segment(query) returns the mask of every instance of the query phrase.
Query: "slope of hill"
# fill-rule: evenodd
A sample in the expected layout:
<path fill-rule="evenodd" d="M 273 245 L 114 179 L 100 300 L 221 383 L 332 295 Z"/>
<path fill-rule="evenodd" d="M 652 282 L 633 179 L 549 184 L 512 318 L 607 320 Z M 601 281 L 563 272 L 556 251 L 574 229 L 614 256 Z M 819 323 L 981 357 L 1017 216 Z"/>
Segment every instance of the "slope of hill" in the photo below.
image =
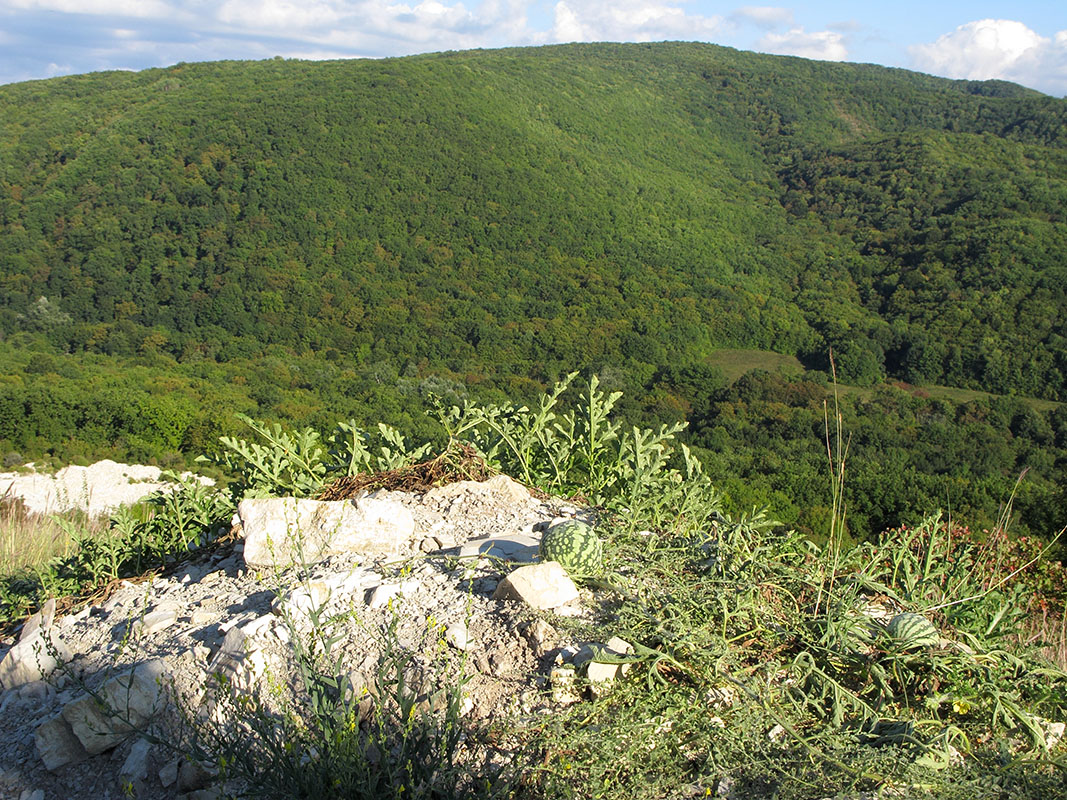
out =
<path fill-rule="evenodd" d="M 357 362 L 388 355 L 479 373 L 557 374 L 561 369 L 600 362 L 657 364 L 699 360 L 717 346 L 754 347 L 815 359 L 836 345 L 846 377 L 870 382 L 883 374 L 1055 398 L 1065 391 L 1062 342 L 1066 104 L 1007 86 L 952 82 L 894 70 L 759 56 L 706 45 L 590 45 L 450 54 L 371 62 L 186 64 L 134 74 L 101 74 L 0 87 L 0 206 L 3 331 L 45 327 L 62 347 L 120 353 L 146 348 L 230 358 L 276 344 L 319 351 L 334 349 Z M 958 309 L 947 321 L 933 316 L 947 301 Z"/>
<path fill-rule="evenodd" d="M 829 64 L 679 43 L 650 45 L 584 45 L 444 54 L 378 61 L 183 64 L 146 72 L 96 74 L 0 87 L 0 412 L 0 446 L 7 456 L 180 460 L 234 427 L 233 410 L 324 427 L 339 418 L 384 419 L 432 437 L 418 407 L 428 395 L 525 398 L 573 368 L 599 373 L 606 386 L 626 388 L 631 419 L 689 419 L 692 442 L 735 478 L 791 462 L 748 499 L 807 503 L 821 479 L 817 387 L 751 381 L 732 391 L 713 366 L 721 349 L 772 352 L 821 370 L 832 348 L 841 381 L 869 387 L 889 379 L 1059 400 L 1067 396 L 1067 222 L 1067 103 L 1001 82 L 952 81 L 867 65 Z M 920 474 L 923 492 L 880 486 L 878 507 L 856 513 L 873 527 L 897 523 L 932 498 L 992 516 L 1024 466 L 1039 483 L 1034 509 L 1063 494 L 1067 449 L 1063 415 L 996 399 L 955 406 L 879 395 L 878 403 L 855 402 L 856 428 L 877 430 L 870 452 L 883 452 L 889 431 L 902 475 Z M 958 425 L 939 427 L 936 458 L 907 444 L 924 438 L 932 418 L 977 424 L 996 449 L 971 453 Z M 777 424 L 753 439 L 752 427 L 767 416 L 754 400 L 770 402 Z"/>

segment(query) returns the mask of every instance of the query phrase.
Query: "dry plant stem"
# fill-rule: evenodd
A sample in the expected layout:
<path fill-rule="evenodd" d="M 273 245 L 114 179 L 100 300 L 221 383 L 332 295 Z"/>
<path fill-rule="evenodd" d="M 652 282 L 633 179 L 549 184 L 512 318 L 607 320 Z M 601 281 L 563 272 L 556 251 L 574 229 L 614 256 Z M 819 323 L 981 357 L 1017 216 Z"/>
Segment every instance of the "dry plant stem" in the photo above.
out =
<path fill-rule="evenodd" d="M 56 521 L 56 517 L 73 521 L 77 518 L 73 514 L 48 516 L 28 512 L 17 497 L 6 495 L 0 499 L 0 574 L 11 574 L 23 569 L 32 568 L 44 564 L 53 558 L 69 555 L 71 551 L 71 541 L 62 528 Z M 83 525 L 96 536 L 106 530 L 106 522 L 101 519 L 86 519 Z"/>
<path fill-rule="evenodd" d="M 391 470 L 340 477 L 322 489 L 315 498 L 319 500 L 340 500 L 349 499 L 368 489 L 381 489 L 414 492 L 423 492 L 435 487 L 462 480 L 484 481 L 494 474 L 472 447 L 463 443 L 451 442 L 448 448 L 440 455 L 430 460 Z"/>
<path fill-rule="evenodd" d="M 828 407 L 824 401 L 824 431 L 831 485 L 831 517 L 828 544 L 831 560 L 829 572 L 829 585 L 826 585 L 825 565 L 822 578 L 819 583 L 815 607 L 816 617 L 821 607 L 824 590 L 828 594 L 832 592 L 840 559 L 841 541 L 844 530 L 846 511 L 844 499 L 844 480 L 846 459 L 851 437 L 846 441 L 844 437 L 843 420 L 839 404 L 835 362 L 831 349 L 830 360 L 834 389 L 834 437 L 831 441 L 830 425 Z"/>

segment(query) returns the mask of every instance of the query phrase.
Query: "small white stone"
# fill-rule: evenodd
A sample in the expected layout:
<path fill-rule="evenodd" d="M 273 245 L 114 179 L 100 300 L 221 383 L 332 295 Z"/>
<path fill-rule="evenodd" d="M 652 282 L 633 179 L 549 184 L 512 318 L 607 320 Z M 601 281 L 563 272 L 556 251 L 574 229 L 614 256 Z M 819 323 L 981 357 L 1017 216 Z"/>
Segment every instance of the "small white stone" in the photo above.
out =
<path fill-rule="evenodd" d="M 466 651 L 468 647 L 468 631 L 466 625 L 461 622 L 450 624 L 446 629 L 445 634 L 445 640 L 459 651 Z"/>
<path fill-rule="evenodd" d="M 217 618 L 217 614 L 203 609 L 199 609 L 192 612 L 190 616 L 191 623 L 195 626 L 203 626 L 209 624 Z"/>
<path fill-rule="evenodd" d="M 177 613 L 172 610 L 157 610 L 144 615 L 143 618 L 134 623 L 133 632 L 136 635 L 149 635 L 163 630 L 174 624 L 177 620 Z"/>
<path fill-rule="evenodd" d="M 541 619 L 537 619 L 525 628 L 524 633 L 537 654 L 542 655 L 546 652 L 548 643 L 554 640 L 557 634 L 555 630 L 548 623 Z"/>
<path fill-rule="evenodd" d="M 705 695 L 705 701 L 712 709 L 724 709 L 732 707 L 737 701 L 738 692 L 736 688 L 732 686 L 720 686 L 709 689 Z"/>
<path fill-rule="evenodd" d="M 148 762 L 151 749 L 151 743 L 145 739 L 138 739 L 133 745 L 119 772 L 120 778 L 125 782 L 139 782 L 147 776 Z"/>
<path fill-rule="evenodd" d="M 417 591 L 422 586 L 418 580 L 406 580 L 398 583 L 380 585 L 371 590 L 368 597 L 367 604 L 371 609 L 385 607 L 396 596 L 411 594 Z"/>
<path fill-rule="evenodd" d="M 179 767 L 179 758 L 174 758 L 162 767 L 158 773 L 159 780 L 164 788 L 168 788 L 174 784 L 177 780 Z"/>

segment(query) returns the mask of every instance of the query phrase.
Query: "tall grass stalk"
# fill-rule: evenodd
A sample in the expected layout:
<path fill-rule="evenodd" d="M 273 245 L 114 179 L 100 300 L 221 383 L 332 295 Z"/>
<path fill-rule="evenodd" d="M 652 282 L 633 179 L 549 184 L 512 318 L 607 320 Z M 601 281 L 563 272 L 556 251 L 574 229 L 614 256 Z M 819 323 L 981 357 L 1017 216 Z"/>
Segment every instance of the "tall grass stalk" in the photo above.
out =
<path fill-rule="evenodd" d="M 844 433 L 843 418 L 840 410 L 835 360 L 831 349 L 830 360 L 834 391 L 833 432 L 831 436 L 831 420 L 828 406 L 824 400 L 824 430 L 828 461 L 831 493 L 831 513 L 826 551 L 829 562 L 829 575 L 826 574 L 826 559 L 822 560 L 823 570 L 818 587 L 815 609 L 816 617 L 821 607 L 824 593 L 831 594 L 840 562 L 847 510 L 844 494 L 846 460 L 851 437 L 846 440 Z"/>

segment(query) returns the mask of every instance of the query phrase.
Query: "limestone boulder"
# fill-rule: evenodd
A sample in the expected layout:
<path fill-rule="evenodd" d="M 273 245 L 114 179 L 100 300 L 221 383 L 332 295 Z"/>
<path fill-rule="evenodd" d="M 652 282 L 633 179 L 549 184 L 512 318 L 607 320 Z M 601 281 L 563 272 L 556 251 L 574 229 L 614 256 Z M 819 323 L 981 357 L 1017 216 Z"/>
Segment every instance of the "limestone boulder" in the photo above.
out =
<path fill-rule="evenodd" d="M 142 664 L 129 672 L 109 679 L 94 696 L 87 694 L 69 702 L 63 709 L 62 715 L 88 754 L 95 755 L 115 747 L 136 731 L 142 729 L 157 712 L 161 710 L 166 701 L 163 685 L 165 669 L 162 661 L 154 660 Z"/>
<path fill-rule="evenodd" d="M 579 596 L 579 590 L 559 562 L 551 561 L 521 567 L 508 574 L 499 584 L 493 595 L 493 599 L 505 601 L 511 600 L 524 602 L 537 609 L 554 609 L 576 600 Z"/>
<path fill-rule="evenodd" d="M 237 515 L 245 538 L 243 556 L 247 566 L 259 568 L 273 567 L 284 568 L 299 563 L 310 564 L 317 563 L 332 555 L 353 552 L 377 556 L 396 556 L 412 541 L 415 525 L 411 512 L 397 501 L 369 496 L 354 500 L 328 501 L 288 498 L 245 499 L 239 504 Z"/>
<path fill-rule="evenodd" d="M 42 609 L 24 624 L 19 641 L 8 651 L 0 662 L 0 689 L 5 690 L 16 688 L 47 678 L 62 664 L 70 660 L 71 654 L 60 638 L 52 624 L 55 612 L 55 599 L 48 601 Z"/>

